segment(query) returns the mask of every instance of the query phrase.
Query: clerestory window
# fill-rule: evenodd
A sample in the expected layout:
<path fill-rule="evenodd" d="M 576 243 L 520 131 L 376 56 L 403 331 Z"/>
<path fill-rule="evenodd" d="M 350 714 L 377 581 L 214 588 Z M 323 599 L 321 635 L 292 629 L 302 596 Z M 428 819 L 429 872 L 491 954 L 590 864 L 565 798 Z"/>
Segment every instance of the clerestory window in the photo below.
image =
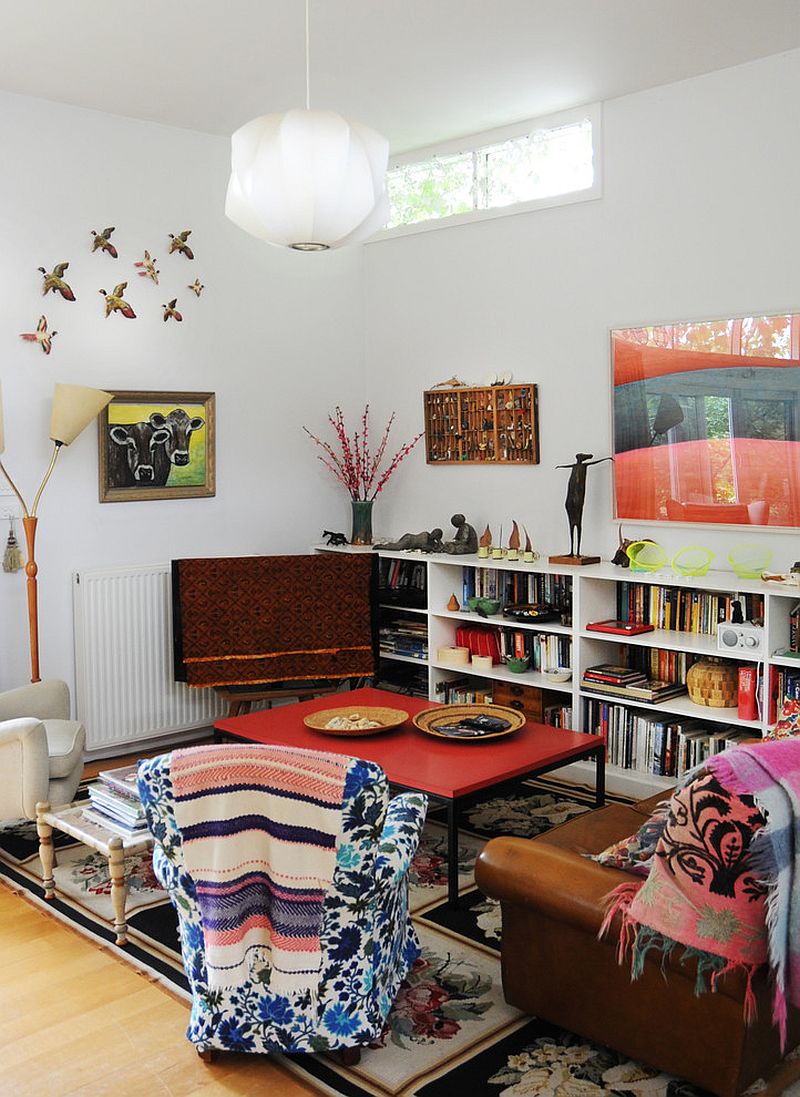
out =
<path fill-rule="evenodd" d="M 394 158 L 387 174 L 387 189 L 391 211 L 386 230 L 374 238 L 430 228 L 594 198 L 600 196 L 600 107 L 594 106 L 477 135 L 444 145 Z"/>

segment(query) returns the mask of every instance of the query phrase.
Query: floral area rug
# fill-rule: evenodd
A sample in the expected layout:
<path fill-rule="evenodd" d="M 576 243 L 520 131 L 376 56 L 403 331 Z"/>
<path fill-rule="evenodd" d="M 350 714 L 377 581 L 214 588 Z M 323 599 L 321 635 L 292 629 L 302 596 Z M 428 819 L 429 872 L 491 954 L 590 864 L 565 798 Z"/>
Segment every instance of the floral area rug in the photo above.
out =
<path fill-rule="evenodd" d="M 434 806 L 410 874 L 411 904 L 423 951 L 401 990 L 379 1043 L 363 1051 L 359 1065 L 347 1068 L 321 1056 L 293 1056 L 284 1061 L 323 1093 L 353 1097 L 588 1097 L 604 1094 L 645 1097 L 699 1097 L 700 1090 L 538 1020 L 522 1015 L 503 1001 L 499 956 L 501 929 L 499 905 L 483 896 L 473 884 L 473 862 L 486 839 L 499 833 L 530 837 L 593 807 L 593 793 L 555 780 L 519 782 L 504 794 L 481 799 L 465 809 L 460 820 L 459 853 L 460 908 L 453 912 L 446 903 L 447 847 L 443 812 Z M 109 944 L 121 958 L 143 967 L 172 989 L 188 997 L 178 948 L 175 913 L 153 877 L 148 854 L 129 862 L 128 945 L 120 950 L 113 943 L 110 883 L 104 858 L 54 831 L 58 864 L 55 874 L 58 897 L 47 907 L 56 915 Z M 43 901 L 35 824 L 0 824 L 0 878 L 38 901 Z"/>

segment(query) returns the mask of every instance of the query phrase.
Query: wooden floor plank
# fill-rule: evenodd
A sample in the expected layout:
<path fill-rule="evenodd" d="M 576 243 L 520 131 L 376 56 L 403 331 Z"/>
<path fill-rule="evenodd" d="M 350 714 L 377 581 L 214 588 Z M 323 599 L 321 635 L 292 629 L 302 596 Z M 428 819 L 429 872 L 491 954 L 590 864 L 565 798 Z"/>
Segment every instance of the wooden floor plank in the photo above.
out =
<path fill-rule="evenodd" d="M 0 980 L 0 1045 L 3 1049 L 2 1092 L 19 1097 L 40 1097 L 44 1093 L 57 1093 L 61 1097 L 233 1097 L 306 1097 L 319 1091 L 295 1078 L 267 1055 L 222 1055 L 211 1066 L 202 1062 L 185 1036 L 189 1007 L 107 950 L 33 906 L 7 887 L 0 885 L 0 925 L 4 951 L 14 968 L 14 980 Z M 10 941 L 17 950 L 14 960 L 9 957 Z"/>

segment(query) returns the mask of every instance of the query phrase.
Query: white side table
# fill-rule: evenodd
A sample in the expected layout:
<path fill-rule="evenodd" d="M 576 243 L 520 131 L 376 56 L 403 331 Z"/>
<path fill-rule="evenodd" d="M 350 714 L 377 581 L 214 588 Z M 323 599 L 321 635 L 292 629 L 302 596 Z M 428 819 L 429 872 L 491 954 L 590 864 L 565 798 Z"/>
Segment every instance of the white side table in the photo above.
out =
<path fill-rule="evenodd" d="M 125 916 L 127 889 L 124 861 L 125 857 L 140 853 L 153 847 L 155 841 L 149 831 L 134 838 L 123 838 L 110 830 L 84 816 L 82 807 L 74 804 L 52 811 L 48 802 L 41 802 L 36 805 L 39 842 L 39 853 L 43 870 L 44 899 L 49 900 L 55 896 L 55 881 L 53 876 L 54 852 L 52 833 L 54 828 L 70 835 L 80 842 L 104 855 L 108 860 L 111 879 L 111 897 L 114 914 L 114 927 L 117 945 L 127 944 L 127 927 Z"/>

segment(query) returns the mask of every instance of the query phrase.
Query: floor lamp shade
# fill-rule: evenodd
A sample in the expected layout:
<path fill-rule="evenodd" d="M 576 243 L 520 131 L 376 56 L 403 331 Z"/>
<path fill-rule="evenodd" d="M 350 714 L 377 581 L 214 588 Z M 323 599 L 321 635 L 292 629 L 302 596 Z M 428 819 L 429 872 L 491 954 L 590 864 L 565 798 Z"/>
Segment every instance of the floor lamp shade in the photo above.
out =
<path fill-rule="evenodd" d="M 58 444 L 69 445 L 109 403 L 113 399 L 113 395 L 102 390 L 82 386 L 65 384 L 56 384 L 53 398 L 50 431 L 50 438 Z"/>
<path fill-rule="evenodd" d="M 305 250 L 319 250 L 338 247 L 365 239 L 384 224 L 388 216 L 385 180 L 389 148 L 387 140 L 366 126 L 348 121 L 335 112 L 295 109 L 283 113 L 262 116 L 241 127 L 232 135 L 232 172 L 227 192 L 225 212 L 229 219 L 246 231 L 273 244 Z"/>

